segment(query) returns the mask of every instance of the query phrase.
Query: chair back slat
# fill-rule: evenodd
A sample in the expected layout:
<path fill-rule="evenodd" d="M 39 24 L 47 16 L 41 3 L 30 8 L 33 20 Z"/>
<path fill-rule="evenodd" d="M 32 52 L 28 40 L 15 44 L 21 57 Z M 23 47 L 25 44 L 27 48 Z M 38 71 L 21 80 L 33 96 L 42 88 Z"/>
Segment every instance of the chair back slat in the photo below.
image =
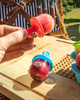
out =
<path fill-rule="evenodd" d="M 31 4 L 33 5 L 28 6 L 30 5 L 27 5 L 23 8 L 26 12 L 32 16 L 37 16 L 37 9 L 38 5 L 36 4 L 40 4 L 37 2 L 40 0 L 36 0 Z M 6 15 L 10 12 L 8 11 L 11 11 L 13 7 L 9 6 L 11 7 L 7 7 L 1 3 L 0 4 L 0 19 L 4 19 L 8 20 L 10 18 Z M 26 29 L 30 27 L 27 25 L 26 26 L 26 21 L 24 17 L 23 19 L 23 16 L 19 14 L 18 15 L 15 21 L 16 25 L 16 26 L 26 28 Z M 60 30 L 60 26 L 59 17 L 54 6 L 53 5 L 54 11 L 55 16 L 56 15 L 58 19 L 57 20 L 58 24 L 57 22 L 58 26 L 59 27 L 55 27 L 52 31 L 59 31 Z M 47 13 L 50 14 L 50 7 L 51 5 L 50 0 L 44 0 L 46 1 L 47 9 Z M 44 9 L 43 11 L 44 7 L 43 2 L 42 0 L 41 9 L 41 13 L 44 13 Z M 20 3 L 18 2 L 22 0 L 13 0 L 17 3 Z M 55 2 L 57 6 L 57 0 L 53 0 L 54 4 Z M 58 9 L 58 6 L 57 7 Z"/>

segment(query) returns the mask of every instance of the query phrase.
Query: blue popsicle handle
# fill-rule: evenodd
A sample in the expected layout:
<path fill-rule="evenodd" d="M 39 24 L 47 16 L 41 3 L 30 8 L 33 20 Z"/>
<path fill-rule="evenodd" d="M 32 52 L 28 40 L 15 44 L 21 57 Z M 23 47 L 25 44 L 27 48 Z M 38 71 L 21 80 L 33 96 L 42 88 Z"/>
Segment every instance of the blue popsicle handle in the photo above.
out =
<path fill-rule="evenodd" d="M 71 58 L 74 60 L 76 60 L 76 55 L 74 50 L 71 54 Z"/>
<path fill-rule="evenodd" d="M 44 51 L 43 54 L 44 56 L 49 57 L 50 57 L 50 53 L 48 51 Z"/>

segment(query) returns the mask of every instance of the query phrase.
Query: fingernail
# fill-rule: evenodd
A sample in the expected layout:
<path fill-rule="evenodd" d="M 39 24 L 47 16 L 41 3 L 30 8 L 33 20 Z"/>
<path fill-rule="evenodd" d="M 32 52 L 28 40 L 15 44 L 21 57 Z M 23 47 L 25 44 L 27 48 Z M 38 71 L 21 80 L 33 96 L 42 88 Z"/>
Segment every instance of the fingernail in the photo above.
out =
<path fill-rule="evenodd" d="M 29 33 L 25 30 L 23 30 L 23 38 L 27 38 L 28 34 Z"/>
<path fill-rule="evenodd" d="M 21 50 L 21 54 L 23 55 L 24 54 L 24 50 Z"/>

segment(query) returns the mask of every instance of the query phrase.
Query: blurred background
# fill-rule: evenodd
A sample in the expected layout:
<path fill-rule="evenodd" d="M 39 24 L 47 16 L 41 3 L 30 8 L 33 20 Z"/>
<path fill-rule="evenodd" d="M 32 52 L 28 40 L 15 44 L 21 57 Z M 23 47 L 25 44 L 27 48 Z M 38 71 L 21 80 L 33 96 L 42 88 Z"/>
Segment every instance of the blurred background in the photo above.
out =
<path fill-rule="evenodd" d="M 64 23 L 67 31 L 70 39 L 76 41 L 80 41 L 80 36 L 78 28 L 80 24 L 80 0 L 62 0 L 63 6 L 64 19 Z"/>

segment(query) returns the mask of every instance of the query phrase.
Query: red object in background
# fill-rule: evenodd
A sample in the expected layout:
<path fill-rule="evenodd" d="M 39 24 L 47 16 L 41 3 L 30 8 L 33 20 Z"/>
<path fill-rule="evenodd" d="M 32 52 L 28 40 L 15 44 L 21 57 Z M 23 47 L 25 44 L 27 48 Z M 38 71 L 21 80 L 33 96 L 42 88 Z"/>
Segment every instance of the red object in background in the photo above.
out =
<path fill-rule="evenodd" d="M 30 74 L 32 78 L 38 81 L 42 81 L 47 78 L 50 70 L 50 64 L 45 60 L 41 59 L 37 59 L 31 64 L 30 69 Z"/>
<path fill-rule="evenodd" d="M 30 20 L 31 26 L 28 30 L 27 28 L 28 34 L 28 35 L 33 34 L 31 33 L 36 32 L 37 36 L 39 37 L 43 37 L 45 33 L 46 34 L 50 32 L 51 32 L 54 27 L 54 20 L 52 16 L 48 14 L 42 14 L 36 17 L 32 17 Z"/>
<path fill-rule="evenodd" d="M 79 53 L 76 58 L 76 65 L 79 70 L 80 68 L 80 53 Z"/>

